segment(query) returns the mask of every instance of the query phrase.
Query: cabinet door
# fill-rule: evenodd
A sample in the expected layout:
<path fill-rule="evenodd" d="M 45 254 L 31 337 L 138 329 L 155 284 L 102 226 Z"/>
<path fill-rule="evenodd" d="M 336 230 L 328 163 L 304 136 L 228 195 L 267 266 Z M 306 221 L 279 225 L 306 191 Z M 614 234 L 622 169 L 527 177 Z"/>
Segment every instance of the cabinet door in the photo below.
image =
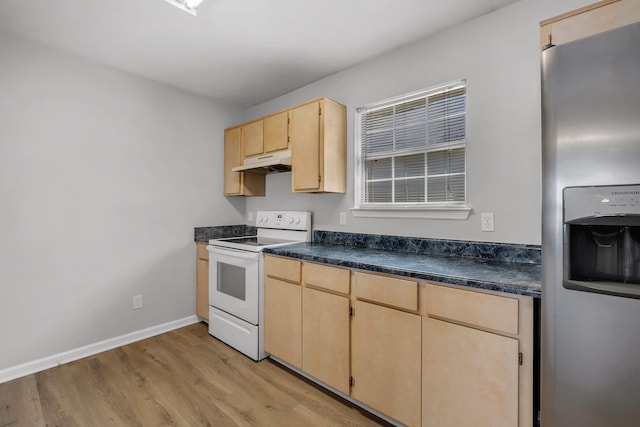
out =
<path fill-rule="evenodd" d="M 514 427 L 518 426 L 518 340 L 430 318 L 424 318 L 422 330 L 422 391 L 422 421 L 424 426 L 440 427 L 449 426 L 453 427 L 469 425 L 477 426 L 498 427 L 504 426 Z"/>
<path fill-rule="evenodd" d="M 344 393 L 349 394 L 349 298 L 307 288 L 303 288 L 303 310 L 302 367 L 303 371 Z"/>
<path fill-rule="evenodd" d="M 420 316 L 368 303 L 357 301 L 354 305 L 355 312 L 352 321 L 352 374 L 354 381 L 351 393 L 352 397 L 409 426 L 419 426 L 421 406 L 421 320 Z"/>
<path fill-rule="evenodd" d="M 301 286 L 268 277 L 266 277 L 264 294 L 264 327 L 265 351 L 282 360 L 298 368 L 302 367 L 301 327 L 302 323 L 302 313 Z"/>
<path fill-rule="evenodd" d="M 264 149 L 263 142 L 263 121 L 261 120 L 242 126 L 242 136 L 243 156 L 246 157 L 262 154 Z"/>
<path fill-rule="evenodd" d="M 615 0 L 611 1 L 600 1 L 546 20 L 541 22 L 541 48 L 550 43 L 560 45 L 593 35 L 635 23 L 640 20 L 640 7 L 637 0 Z"/>
<path fill-rule="evenodd" d="M 197 244 L 196 275 L 196 315 L 204 319 L 208 320 L 209 316 L 209 274 L 208 270 L 209 268 L 208 253 L 206 248 L 206 244 L 200 243 Z"/>
<path fill-rule="evenodd" d="M 241 137 L 242 133 L 241 128 L 225 129 L 224 140 L 224 196 L 237 196 L 241 195 L 248 196 L 264 196 L 265 192 L 265 176 L 256 174 L 248 174 L 233 172 L 232 168 L 242 164 L 242 150 Z"/>
<path fill-rule="evenodd" d="M 322 192 L 328 192 L 346 193 L 347 172 L 346 111 L 346 107 L 329 99 L 325 99 L 322 103 L 321 127 L 321 163 L 320 163 L 322 179 Z"/>
<path fill-rule="evenodd" d="M 288 149 L 288 112 L 283 112 L 264 119 L 264 150 L 266 153 L 276 151 Z"/>
<path fill-rule="evenodd" d="M 320 169 L 320 102 L 314 102 L 306 104 L 291 110 L 291 127 L 292 167 L 292 191 L 308 191 L 319 190 L 321 182 Z"/>
<path fill-rule="evenodd" d="M 236 195 L 241 194 L 241 174 L 232 171 L 232 168 L 241 165 L 242 161 L 241 152 L 241 132 L 240 128 L 235 128 L 233 129 L 225 130 L 224 139 L 224 195 Z"/>

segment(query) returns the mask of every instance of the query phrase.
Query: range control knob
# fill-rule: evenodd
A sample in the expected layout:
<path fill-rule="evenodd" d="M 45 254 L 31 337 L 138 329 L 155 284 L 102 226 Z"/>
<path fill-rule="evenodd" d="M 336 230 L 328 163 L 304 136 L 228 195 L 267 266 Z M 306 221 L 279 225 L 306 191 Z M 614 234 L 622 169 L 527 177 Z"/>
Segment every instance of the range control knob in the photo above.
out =
<path fill-rule="evenodd" d="M 289 221 L 290 224 L 293 224 L 294 222 L 294 218 L 290 218 Z"/>
<path fill-rule="evenodd" d="M 301 220 L 300 218 L 296 218 L 295 222 L 296 224 L 300 224 Z"/>
<path fill-rule="evenodd" d="M 269 221 L 269 217 L 268 216 L 264 216 L 266 217 L 263 217 L 263 220 L 265 223 Z"/>

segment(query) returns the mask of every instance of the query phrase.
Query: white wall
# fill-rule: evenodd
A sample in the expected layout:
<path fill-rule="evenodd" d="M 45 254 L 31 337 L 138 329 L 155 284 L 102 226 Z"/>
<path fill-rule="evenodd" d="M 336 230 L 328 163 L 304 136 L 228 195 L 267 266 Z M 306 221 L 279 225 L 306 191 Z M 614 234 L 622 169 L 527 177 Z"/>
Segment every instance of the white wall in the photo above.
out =
<path fill-rule="evenodd" d="M 539 21 L 588 4 L 592 0 L 524 0 L 509 7 L 391 52 L 248 110 L 248 120 L 321 96 L 327 96 L 348 106 L 348 189 L 345 195 L 320 195 L 290 194 L 290 174 L 270 175 L 267 179 L 267 197 L 247 200 L 247 212 L 262 209 L 304 209 L 313 211 L 315 228 L 345 231 L 451 239 L 540 244 L 541 227 L 540 148 L 541 142 Z M 354 200 L 353 168 L 355 108 L 375 101 L 451 81 L 466 77 L 468 98 L 467 109 L 467 200 L 473 211 L 467 221 L 436 220 L 376 219 L 355 218 L 348 214 L 347 226 L 339 226 L 339 211 L 349 212 Z M 496 232 L 492 233 L 480 232 L 480 212 L 494 212 Z"/>
<path fill-rule="evenodd" d="M 195 313 L 195 250 L 193 240 L 194 226 L 244 223 L 245 200 L 222 197 L 222 150 L 223 129 L 243 120 L 245 112 L 167 86 L 92 63 L 6 34 L 0 34 L 0 370 L 162 323 L 191 316 Z M 131 311 L 132 295 L 144 294 L 144 309 Z"/>

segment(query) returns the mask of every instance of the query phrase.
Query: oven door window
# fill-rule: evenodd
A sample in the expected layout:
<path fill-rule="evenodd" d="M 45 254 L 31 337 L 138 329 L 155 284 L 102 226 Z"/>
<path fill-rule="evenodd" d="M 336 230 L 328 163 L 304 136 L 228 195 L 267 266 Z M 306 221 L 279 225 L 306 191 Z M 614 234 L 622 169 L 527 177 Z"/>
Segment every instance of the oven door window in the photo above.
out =
<path fill-rule="evenodd" d="M 246 301 L 246 273 L 245 268 L 220 262 L 217 262 L 217 281 L 216 285 L 218 292 L 243 301 Z"/>
<path fill-rule="evenodd" d="M 244 320 L 254 325 L 258 325 L 259 315 L 259 295 L 261 287 L 261 253 L 240 251 L 223 248 L 214 248 L 210 251 L 209 274 L 209 302 L 211 306 Z"/>

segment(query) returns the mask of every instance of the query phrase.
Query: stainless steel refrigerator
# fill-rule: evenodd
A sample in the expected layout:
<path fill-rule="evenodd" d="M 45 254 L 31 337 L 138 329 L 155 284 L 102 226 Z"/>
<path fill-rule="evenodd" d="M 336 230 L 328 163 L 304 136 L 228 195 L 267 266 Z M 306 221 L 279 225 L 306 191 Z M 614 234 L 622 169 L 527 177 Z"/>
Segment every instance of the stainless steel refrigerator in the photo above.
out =
<path fill-rule="evenodd" d="M 542 240 L 541 384 L 541 425 L 548 427 L 640 427 L 640 22 L 566 44 L 545 49 L 542 54 L 543 184 Z"/>

